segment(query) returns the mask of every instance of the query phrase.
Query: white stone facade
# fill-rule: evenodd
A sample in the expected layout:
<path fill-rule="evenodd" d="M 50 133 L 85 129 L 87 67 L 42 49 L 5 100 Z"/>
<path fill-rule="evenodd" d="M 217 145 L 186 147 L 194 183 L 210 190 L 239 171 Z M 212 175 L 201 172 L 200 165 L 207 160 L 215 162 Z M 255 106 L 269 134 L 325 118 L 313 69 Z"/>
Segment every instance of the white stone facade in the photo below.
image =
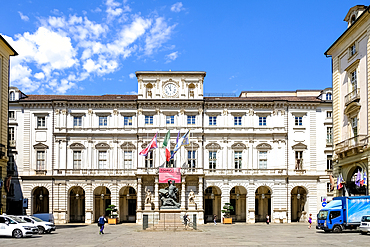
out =
<path fill-rule="evenodd" d="M 355 182 L 358 172 L 369 174 L 370 162 L 369 129 L 370 125 L 369 102 L 369 90 L 370 38 L 370 10 L 369 6 L 358 5 L 351 8 L 345 17 L 344 21 L 348 22 L 348 27 L 345 31 L 329 48 L 325 53 L 327 56 L 331 56 L 332 60 L 333 86 L 333 106 L 334 160 L 334 174 L 337 179 L 341 175 L 343 179 L 344 189 L 336 190 L 336 196 L 347 195 L 369 195 L 369 186 L 356 186 Z"/>
<path fill-rule="evenodd" d="M 236 209 L 232 214 L 233 220 L 251 223 L 265 220 L 266 214 L 270 215 L 273 222 L 304 221 L 310 212 L 314 218 L 321 207 L 321 197 L 331 196 L 327 191 L 331 169 L 328 165 L 332 147 L 331 138 L 331 99 L 326 99 L 332 89 L 288 92 L 242 92 L 239 97 L 203 97 L 204 72 L 136 72 L 138 80 L 138 95 L 69 96 L 57 95 L 35 95 L 21 96 L 10 103 L 10 111 L 14 111 L 14 118 L 9 121 L 15 132 L 15 163 L 23 197 L 30 199 L 26 213 L 49 212 L 54 214 L 57 222 L 95 222 L 109 204 L 118 206 L 119 221 L 141 223 L 144 214 L 157 218 L 161 210 L 158 191 L 167 185 L 158 183 L 158 167 L 181 167 L 182 182 L 178 185 L 181 211 L 197 215 L 198 225 L 211 220 L 214 214 L 221 218 L 221 208 L 229 201 Z M 167 131 L 171 130 L 171 151 L 174 147 L 179 130 L 182 135 L 190 128 L 190 144 L 182 147 L 171 164 L 166 164 L 162 142 Z M 158 131 L 158 147 L 148 159 L 139 154 Z M 145 192 L 148 188 L 154 193 L 151 208 L 144 205 Z M 188 195 L 191 190 L 195 193 L 196 208 L 188 206 Z"/>

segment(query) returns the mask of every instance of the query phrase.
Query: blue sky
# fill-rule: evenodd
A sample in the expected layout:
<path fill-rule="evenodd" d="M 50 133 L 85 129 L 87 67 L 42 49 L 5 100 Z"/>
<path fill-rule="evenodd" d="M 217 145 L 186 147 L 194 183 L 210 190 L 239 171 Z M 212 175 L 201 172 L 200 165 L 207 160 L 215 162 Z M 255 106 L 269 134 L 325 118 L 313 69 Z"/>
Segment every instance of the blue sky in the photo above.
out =
<path fill-rule="evenodd" d="M 114 94 L 137 94 L 137 83 L 134 72 L 143 70 L 173 71 L 182 70 L 206 71 L 207 75 L 204 82 L 204 93 L 234 93 L 238 96 L 241 91 L 319 89 L 331 87 L 331 59 L 324 56 L 324 51 L 346 30 L 347 23 L 342 21 L 351 7 L 362 4 L 367 5 L 364 1 L 341 0 L 311 1 L 278 1 L 274 0 L 258 1 L 243 0 L 225 1 L 188 1 L 150 0 L 142 1 L 102 0 L 76 1 L 15 0 L 1 2 L 2 9 L 7 9 L 0 14 L 0 32 L 20 55 L 11 59 L 11 85 L 20 88 L 25 94 L 68 94 L 91 95 Z"/>

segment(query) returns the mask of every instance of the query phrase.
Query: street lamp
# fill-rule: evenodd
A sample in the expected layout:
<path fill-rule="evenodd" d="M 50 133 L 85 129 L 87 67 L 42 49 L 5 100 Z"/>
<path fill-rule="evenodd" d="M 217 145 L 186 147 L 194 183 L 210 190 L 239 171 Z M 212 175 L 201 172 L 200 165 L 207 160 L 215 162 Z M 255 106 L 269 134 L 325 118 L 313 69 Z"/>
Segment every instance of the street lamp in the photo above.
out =
<path fill-rule="evenodd" d="M 43 198 L 42 192 L 39 196 L 39 198 L 42 202 Z"/>
<path fill-rule="evenodd" d="M 300 194 L 298 192 L 297 197 L 298 201 L 300 198 Z"/>
<path fill-rule="evenodd" d="M 265 194 L 262 194 L 261 197 L 263 199 L 265 199 Z"/>
<path fill-rule="evenodd" d="M 76 197 L 77 201 L 79 198 L 79 194 L 77 192 Z"/>
<path fill-rule="evenodd" d="M 238 193 L 236 196 L 237 201 L 238 200 L 239 200 L 240 195 Z"/>
<path fill-rule="evenodd" d="M 101 196 L 102 201 L 103 200 L 105 195 L 102 193 Z"/>
<path fill-rule="evenodd" d="M 214 199 L 215 197 L 213 193 L 211 195 L 211 199 Z"/>

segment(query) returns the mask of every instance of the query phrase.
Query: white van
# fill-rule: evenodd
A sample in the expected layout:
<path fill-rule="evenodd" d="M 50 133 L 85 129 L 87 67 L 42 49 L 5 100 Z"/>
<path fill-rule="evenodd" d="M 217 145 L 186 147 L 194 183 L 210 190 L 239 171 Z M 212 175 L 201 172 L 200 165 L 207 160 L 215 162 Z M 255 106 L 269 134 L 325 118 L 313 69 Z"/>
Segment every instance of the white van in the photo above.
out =
<path fill-rule="evenodd" d="M 19 238 L 29 236 L 31 236 L 38 233 L 38 229 L 34 226 L 21 219 L 14 216 L 2 215 L 0 215 L 0 236 L 11 236 L 15 238 Z"/>
<path fill-rule="evenodd" d="M 38 233 L 40 234 L 45 233 L 49 233 L 56 230 L 56 227 L 54 223 L 44 221 L 34 216 L 22 215 L 18 215 L 20 216 L 15 216 L 22 219 L 26 221 L 27 222 L 32 224 L 38 228 Z"/>

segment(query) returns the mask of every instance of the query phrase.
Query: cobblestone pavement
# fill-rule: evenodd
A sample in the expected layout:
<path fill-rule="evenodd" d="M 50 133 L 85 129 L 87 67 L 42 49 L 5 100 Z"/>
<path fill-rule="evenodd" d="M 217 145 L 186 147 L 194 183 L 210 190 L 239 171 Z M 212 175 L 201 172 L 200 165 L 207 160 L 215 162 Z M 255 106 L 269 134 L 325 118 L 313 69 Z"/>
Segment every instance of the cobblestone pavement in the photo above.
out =
<path fill-rule="evenodd" d="M 290 224 L 241 224 L 225 225 L 219 224 L 215 225 L 211 224 L 200 226 L 198 231 L 189 230 L 185 231 L 143 231 L 140 226 L 132 224 L 106 225 L 105 235 L 98 235 L 99 229 L 96 224 L 90 225 L 83 225 L 81 224 L 57 226 L 57 230 L 50 234 L 40 235 L 36 235 L 30 238 L 17 239 L 2 237 L 0 239 L 0 246 L 24 247 L 37 246 L 77 246 L 81 247 L 98 246 L 174 246 L 285 246 L 370 246 L 370 234 L 366 235 L 362 235 L 356 231 L 350 231 L 338 234 L 330 233 L 326 233 L 307 228 L 307 224 L 297 223 Z"/>

